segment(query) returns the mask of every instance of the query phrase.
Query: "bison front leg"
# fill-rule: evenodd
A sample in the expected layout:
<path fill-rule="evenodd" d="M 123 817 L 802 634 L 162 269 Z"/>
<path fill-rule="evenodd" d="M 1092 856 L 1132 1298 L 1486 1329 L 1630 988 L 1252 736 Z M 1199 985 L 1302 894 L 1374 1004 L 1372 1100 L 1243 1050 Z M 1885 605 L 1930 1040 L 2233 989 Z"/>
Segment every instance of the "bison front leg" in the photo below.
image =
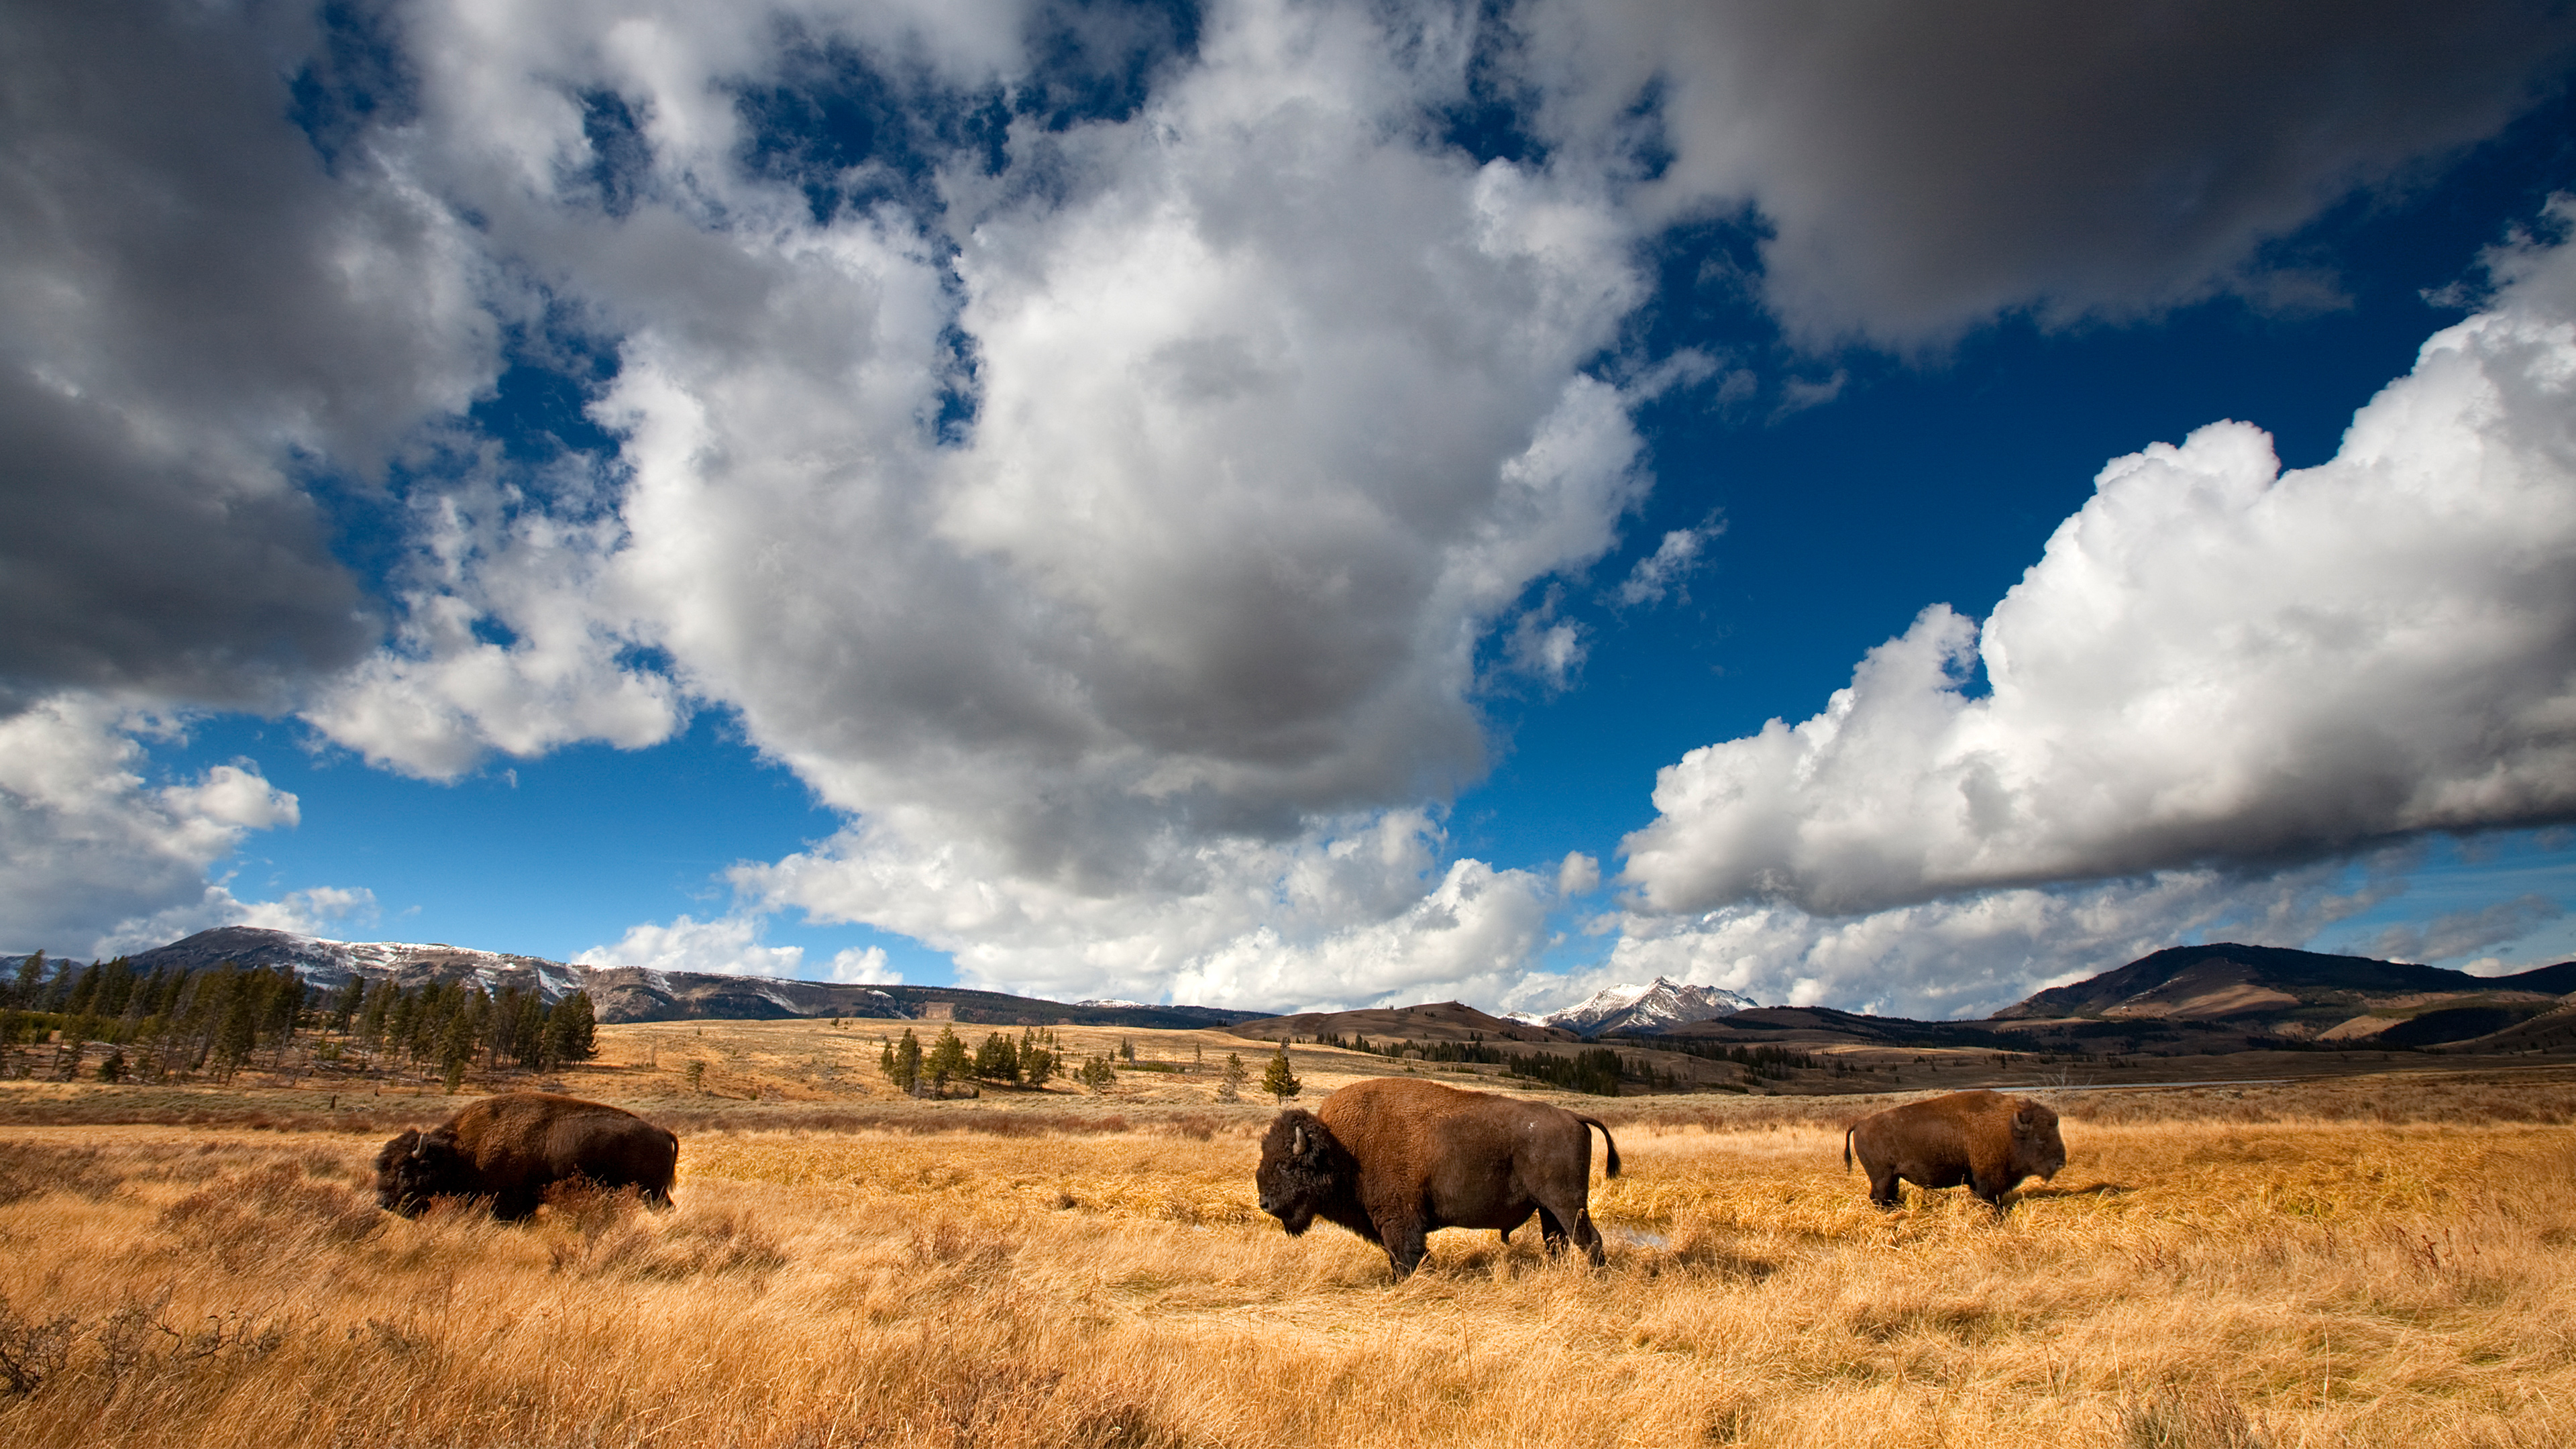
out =
<path fill-rule="evenodd" d="M 1388 1250 L 1393 1271 L 1399 1280 L 1412 1276 L 1428 1256 L 1427 1229 L 1418 1223 L 1410 1225 L 1389 1241 Z"/>
<path fill-rule="evenodd" d="M 1400 1281 L 1414 1273 L 1427 1255 L 1428 1227 L 1419 1216 L 1408 1216 L 1394 1221 L 1382 1221 L 1377 1224 L 1379 1242 L 1388 1255 L 1395 1278 Z"/>

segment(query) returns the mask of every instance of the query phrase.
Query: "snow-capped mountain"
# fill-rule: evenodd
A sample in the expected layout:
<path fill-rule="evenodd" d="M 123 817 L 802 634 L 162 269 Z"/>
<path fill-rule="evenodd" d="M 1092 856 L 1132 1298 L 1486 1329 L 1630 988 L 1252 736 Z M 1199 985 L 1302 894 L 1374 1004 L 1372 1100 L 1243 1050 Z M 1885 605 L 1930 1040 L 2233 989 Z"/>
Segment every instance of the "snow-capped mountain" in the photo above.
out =
<path fill-rule="evenodd" d="M 288 969 L 323 991 L 338 991 L 352 979 L 388 980 L 409 989 L 427 982 L 464 983 L 496 994 L 513 987 L 553 1001 L 577 989 L 589 993 L 600 1021 L 611 1023 L 697 1019 L 765 1019 L 843 1017 L 917 1021 L 935 1004 L 945 1004 L 942 1019 L 999 1026 L 1058 1023 L 1174 1028 L 1221 1026 L 1255 1018 L 1261 1013 L 1194 1006 L 1155 1006 L 1123 1002 L 1068 1005 L 967 988 L 826 982 L 626 967 L 598 967 L 434 943 L 341 942 L 264 928 L 233 926 L 209 930 L 127 958 L 134 971 L 205 969 L 229 961 L 244 968 Z"/>
<path fill-rule="evenodd" d="M 422 980 L 465 981 L 494 992 L 506 984 L 537 990 L 549 1001 L 590 985 L 586 968 L 534 957 L 456 947 L 439 943 L 345 942 L 262 928 L 235 926 L 203 931 L 172 944 L 133 954 L 129 959 L 138 971 L 164 967 L 198 970 L 228 959 L 240 965 L 292 969 L 307 981 L 327 990 L 338 989 L 354 976 L 395 980 L 408 986 Z"/>
<path fill-rule="evenodd" d="M 1623 984 L 1605 988 L 1580 1004 L 1538 1016 L 1513 1012 L 1510 1019 L 1530 1024 L 1556 1027 L 1590 1037 L 1615 1032 L 1652 1034 L 1688 1023 L 1724 1016 L 1759 1005 L 1751 998 L 1722 988 L 1684 984 L 1660 976 L 1646 985 Z"/>

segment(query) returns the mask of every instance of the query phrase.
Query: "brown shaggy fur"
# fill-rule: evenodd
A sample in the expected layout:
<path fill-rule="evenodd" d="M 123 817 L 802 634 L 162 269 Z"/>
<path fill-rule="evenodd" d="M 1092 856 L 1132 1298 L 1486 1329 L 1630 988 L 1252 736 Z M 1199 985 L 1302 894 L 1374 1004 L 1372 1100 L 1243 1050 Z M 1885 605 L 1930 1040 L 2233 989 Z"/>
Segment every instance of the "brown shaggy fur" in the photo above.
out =
<path fill-rule="evenodd" d="M 409 1129 L 386 1143 L 375 1161 L 379 1205 L 411 1217 L 438 1197 L 489 1198 L 494 1216 L 513 1220 L 532 1214 L 549 1185 L 578 1177 L 612 1188 L 635 1185 L 649 1204 L 667 1208 L 676 1168 L 677 1136 L 619 1107 L 539 1091 L 498 1094 L 470 1104 L 427 1134 Z"/>
<path fill-rule="evenodd" d="M 1899 1105 L 1862 1118 L 1847 1129 L 1844 1155 L 1847 1173 L 1856 1154 L 1870 1181 L 1870 1200 L 1884 1208 L 1897 1205 L 1899 1178 L 1931 1190 L 1967 1184 L 1976 1197 L 2002 1212 L 2001 1197 L 2030 1175 L 2048 1179 L 2064 1166 L 2066 1156 L 2055 1111 L 2028 1098 L 1975 1089 Z"/>
<path fill-rule="evenodd" d="M 1605 1255 L 1588 1211 L 1589 1127 L 1602 1130 L 1608 1176 L 1621 1171 L 1617 1149 L 1603 1123 L 1548 1104 L 1399 1077 L 1362 1081 L 1331 1094 L 1315 1113 L 1293 1108 L 1276 1117 L 1265 1138 L 1257 1179 L 1261 1205 L 1294 1236 L 1322 1217 L 1382 1245 L 1398 1278 L 1414 1272 L 1427 1251 L 1427 1233 L 1446 1226 L 1511 1231 L 1537 1213 L 1548 1249 L 1559 1253 L 1569 1239 L 1599 1264 Z"/>

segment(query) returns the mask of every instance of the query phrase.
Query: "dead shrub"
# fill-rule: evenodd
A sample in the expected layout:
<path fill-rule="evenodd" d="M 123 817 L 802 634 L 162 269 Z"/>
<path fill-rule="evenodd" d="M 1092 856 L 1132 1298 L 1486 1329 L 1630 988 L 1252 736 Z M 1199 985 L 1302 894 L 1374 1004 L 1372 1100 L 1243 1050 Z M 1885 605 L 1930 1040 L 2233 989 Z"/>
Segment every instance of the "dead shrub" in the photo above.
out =
<path fill-rule="evenodd" d="M 67 1314 L 41 1321 L 18 1312 L 5 1296 L 0 1296 L 0 1392 L 12 1396 L 29 1395 L 64 1367 L 78 1323 L 73 1316 Z"/>

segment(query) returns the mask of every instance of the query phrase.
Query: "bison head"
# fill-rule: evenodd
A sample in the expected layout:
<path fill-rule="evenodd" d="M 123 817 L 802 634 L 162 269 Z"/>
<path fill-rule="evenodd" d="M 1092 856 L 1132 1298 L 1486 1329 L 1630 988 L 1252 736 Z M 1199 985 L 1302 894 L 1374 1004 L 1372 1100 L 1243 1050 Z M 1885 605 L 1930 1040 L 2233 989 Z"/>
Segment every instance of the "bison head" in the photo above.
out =
<path fill-rule="evenodd" d="M 462 1185 L 457 1179 L 462 1166 L 453 1134 L 442 1128 L 426 1134 L 408 1129 L 386 1143 L 375 1161 L 377 1198 L 380 1207 L 411 1218 L 424 1210 L 432 1197 L 457 1193 Z"/>
<path fill-rule="evenodd" d="M 1320 1211 L 1357 1193 L 1357 1162 L 1314 1113 L 1292 1108 L 1278 1115 L 1264 1138 L 1256 1180 L 1261 1211 L 1278 1218 L 1289 1235 L 1303 1234 Z"/>
<path fill-rule="evenodd" d="M 2057 1115 L 2049 1106 L 2026 1101 L 2019 1105 L 2012 1118 L 2013 1165 L 2022 1171 L 2046 1180 L 2052 1178 L 2065 1164 L 2066 1154 L 2060 1134 Z"/>

